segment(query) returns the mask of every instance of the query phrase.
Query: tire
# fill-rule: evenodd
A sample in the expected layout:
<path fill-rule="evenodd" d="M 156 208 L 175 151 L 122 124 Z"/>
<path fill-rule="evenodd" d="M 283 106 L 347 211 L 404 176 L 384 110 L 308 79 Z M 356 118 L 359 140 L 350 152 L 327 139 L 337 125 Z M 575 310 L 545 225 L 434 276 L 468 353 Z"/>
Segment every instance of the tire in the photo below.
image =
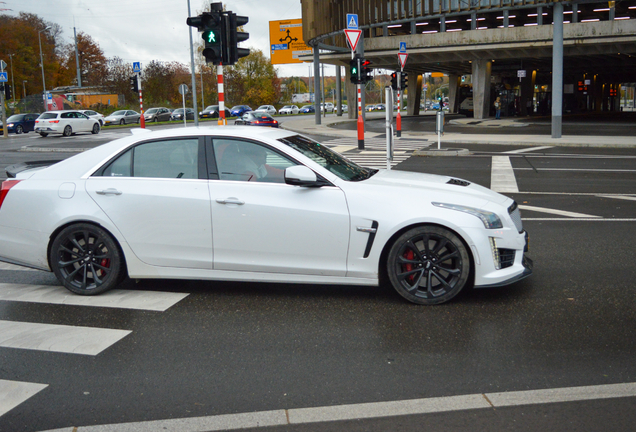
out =
<path fill-rule="evenodd" d="M 72 135 L 72 127 L 69 125 L 68 125 L 64 128 L 63 135 L 63 136 L 67 137 Z"/>
<path fill-rule="evenodd" d="M 98 134 L 100 131 L 100 127 L 98 123 L 95 123 L 92 129 L 92 134 Z"/>
<path fill-rule="evenodd" d="M 15 133 L 18 134 L 22 134 L 23 132 L 23 127 L 21 125 L 17 125 L 19 126 L 16 126 Z"/>
<path fill-rule="evenodd" d="M 121 125 L 125 125 L 125 120 L 122 118 L 119 123 Z"/>
<path fill-rule="evenodd" d="M 104 122 L 102 121 L 104 120 L 100 119 L 99 120 L 100 127 L 103 127 Z"/>
<path fill-rule="evenodd" d="M 400 236 L 393 244 L 389 252 L 387 260 L 387 273 L 390 281 L 395 290 L 406 299 L 416 304 L 431 305 L 440 304 L 448 301 L 455 297 L 465 286 L 469 278 L 471 262 L 466 246 L 458 236 L 447 229 L 435 226 L 422 226 L 411 229 Z"/>
<path fill-rule="evenodd" d="M 47 137 L 48 135 L 48 133 L 39 132 L 41 133 L 39 134 L 43 137 Z"/>
<path fill-rule="evenodd" d="M 156 116 L 153 121 L 153 122 L 157 123 L 158 122 L 158 118 Z"/>
<path fill-rule="evenodd" d="M 112 236 L 100 227 L 85 223 L 78 223 L 65 228 L 56 236 L 51 246 L 49 259 L 51 267 L 59 281 L 69 290 L 79 295 L 95 295 L 110 290 L 118 284 L 125 274 L 122 257 L 120 250 Z"/>

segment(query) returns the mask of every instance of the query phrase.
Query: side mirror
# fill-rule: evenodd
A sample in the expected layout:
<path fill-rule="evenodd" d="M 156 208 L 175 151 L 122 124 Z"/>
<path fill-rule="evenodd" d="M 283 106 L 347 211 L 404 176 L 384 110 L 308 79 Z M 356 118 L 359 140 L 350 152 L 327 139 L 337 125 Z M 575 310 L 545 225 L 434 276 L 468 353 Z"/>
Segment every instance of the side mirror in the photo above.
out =
<path fill-rule="evenodd" d="M 286 168 L 284 173 L 285 183 L 290 185 L 310 187 L 320 187 L 321 185 L 318 181 L 316 175 L 312 170 L 307 167 L 303 165 L 297 165 L 290 167 Z"/>

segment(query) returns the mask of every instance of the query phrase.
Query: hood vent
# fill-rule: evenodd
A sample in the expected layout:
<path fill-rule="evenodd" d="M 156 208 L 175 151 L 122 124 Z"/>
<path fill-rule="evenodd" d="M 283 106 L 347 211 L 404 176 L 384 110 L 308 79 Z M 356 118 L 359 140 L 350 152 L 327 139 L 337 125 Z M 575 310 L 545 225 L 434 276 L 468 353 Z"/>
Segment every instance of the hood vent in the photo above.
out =
<path fill-rule="evenodd" d="M 452 178 L 446 183 L 449 184 L 461 186 L 469 186 L 470 184 L 470 182 L 463 180 Z"/>

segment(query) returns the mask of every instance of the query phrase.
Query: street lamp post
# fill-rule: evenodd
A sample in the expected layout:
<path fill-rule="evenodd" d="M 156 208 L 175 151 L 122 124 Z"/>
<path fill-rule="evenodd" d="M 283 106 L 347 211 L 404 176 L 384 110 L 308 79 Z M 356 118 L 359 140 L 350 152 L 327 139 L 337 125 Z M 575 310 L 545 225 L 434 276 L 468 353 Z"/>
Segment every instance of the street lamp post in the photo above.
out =
<path fill-rule="evenodd" d="M 38 32 L 39 45 L 41 62 L 42 77 L 43 83 L 43 96 L 45 99 L 45 112 L 48 108 L 48 101 L 46 98 L 46 89 L 45 78 L 43 62 L 43 58 L 41 42 L 41 33 L 51 28 L 52 27 L 48 26 Z"/>
<path fill-rule="evenodd" d="M 12 60 L 12 56 L 15 54 L 9 54 L 11 67 L 11 71 L 12 87 L 12 91 L 13 101 L 15 105 L 15 92 L 14 77 Z"/>
<path fill-rule="evenodd" d="M 25 100 L 26 98 L 26 83 L 28 82 L 27 80 L 23 80 L 23 93 Z"/>

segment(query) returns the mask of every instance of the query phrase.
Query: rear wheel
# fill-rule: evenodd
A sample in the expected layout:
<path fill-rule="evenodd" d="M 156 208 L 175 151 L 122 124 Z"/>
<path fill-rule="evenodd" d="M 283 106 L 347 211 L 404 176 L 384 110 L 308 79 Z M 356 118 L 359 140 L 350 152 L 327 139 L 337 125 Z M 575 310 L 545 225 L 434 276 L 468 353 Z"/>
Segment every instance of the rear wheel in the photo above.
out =
<path fill-rule="evenodd" d="M 19 126 L 16 126 L 15 133 L 18 134 L 22 134 L 23 132 L 23 127 L 21 125 L 17 125 Z"/>
<path fill-rule="evenodd" d="M 456 234 L 444 228 L 435 226 L 422 226 L 407 231 L 396 240 L 389 251 L 387 262 L 387 272 L 391 283 L 398 293 L 411 302 L 419 304 L 432 305 L 447 302 L 456 296 L 467 283 L 470 272 L 470 260 L 466 246 Z"/>
<path fill-rule="evenodd" d="M 48 133 L 39 132 L 41 133 L 39 134 L 43 137 L 47 137 L 48 135 Z"/>
<path fill-rule="evenodd" d="M 56 276 L 65 287 L 76 294 L 85 295 L 92 295 L 99 294 L 115 287 L 125 275 L 121 253 L 113 237 L 104 230 L 94 225 L 83 223 L 79 223 L 63 229 L 55 238 L 51 247 L 49 261 Z"/>
<path fill-rule="evenodd" d="M 72 135 L 72 127 L 69 125 L 68 125 L 64 128 L 63 135 L 63 136 L 67 137 Z"/>
<path fill-rule="evenodd" d="M 100 131 L 100 127 L 98 123 L 95 123 L 92 129 L 92 134 L 98 134 Z"/>

